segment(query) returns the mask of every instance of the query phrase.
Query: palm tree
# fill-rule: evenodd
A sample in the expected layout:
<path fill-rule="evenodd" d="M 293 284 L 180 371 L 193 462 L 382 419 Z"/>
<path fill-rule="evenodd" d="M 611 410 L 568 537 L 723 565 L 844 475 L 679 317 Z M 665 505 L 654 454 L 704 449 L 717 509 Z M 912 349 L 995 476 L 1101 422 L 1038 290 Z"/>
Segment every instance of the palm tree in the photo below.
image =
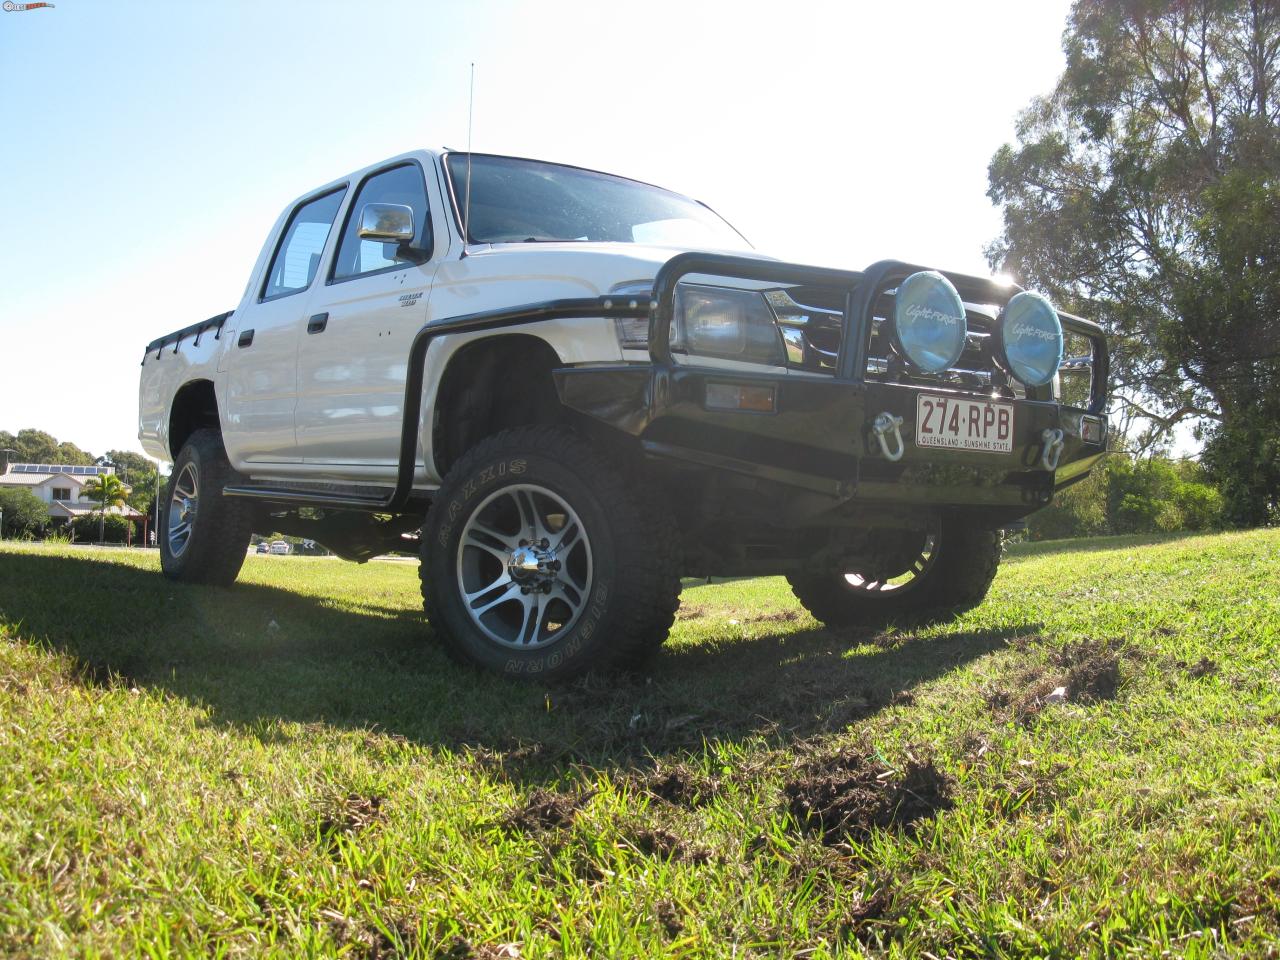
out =
<path fill-rule="evenodd" d="M 111 474 L 100 474 L 89 479 L 85 484 L 82 492 L 84 496 L 97 502 L 100 506 L 99 516 L 100 520 L 99 542 L 104 541 L 105 510 L 111 507 L 123 505 L 127 494 L 127 489 L 118 476 Z"/>

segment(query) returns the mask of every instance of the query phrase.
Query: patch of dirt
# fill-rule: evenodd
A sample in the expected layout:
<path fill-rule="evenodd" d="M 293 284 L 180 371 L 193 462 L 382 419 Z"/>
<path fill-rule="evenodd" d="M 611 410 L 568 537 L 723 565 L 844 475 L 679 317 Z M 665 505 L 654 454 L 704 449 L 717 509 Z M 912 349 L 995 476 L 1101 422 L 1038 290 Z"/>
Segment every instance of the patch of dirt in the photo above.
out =
<path fill-rule="evenodd" d="M 614 874 L 596 860 L 592 854 L 579 844 L 572 850 L 570 865 L 574 876 L 588 886 L 597 886 L 607 882 Z"/>
<path fill-rule="evenodd" d="M 532 771 L 553 765 L 558 758 L 557 751 L 540 742 L 514 741 L 493 747 L 480 744 L 467 744 L 471 764 L 488 775 L 509 782 L 522 779 Z"/>
<path fill-rule="evenodd" d="M 1017 766 L 1012 769 L 1002 782 L 995 784 L 989 794 L 993 813 L 1008 819 L 1027 813 L 1049 809 L 1061 800 L 1063 793 L 1061 779 L 1067 771 L 1066 764 L 1058 763 L 1047 769 Z"/>
<path fill-rule="evenodd" d="M 665 860 L 674 860 L 698 864 L 707 863 L 710 859 L 710 852 L 704 848 L 686 841 L 671 831 L 661 828 L 641 828 L 629 835 L 629 841 L 642 855 Z"/>
<path fill-rule="evenodd" d="M 1014 690 L 1001 686 L 987 688 L 984 695 L 987 707 L 997 718 L 1007 722 L 1016 722 L 1026 726 L 1045 706 L 1044 699 L 1057 685 L 1056 680 L 1046 677 L 1041 671 L 1028 671 L 1013 681 Z"/>
<path fill-rule="evenodd" d="M 1229 909 L 1232 921 L 1237 924 L 1241 923 L 1240 917 L 1248 916 L 1263 917 L 1280 921 L 1280 876 L 1272 874 L 1260 878 L 1255 882 L 1244 887 L 1236 896 Z"/>
<path fill-rule="evenodd" d="M 377 795 L 366 796 L 356 793 L 351 793 L 334 801 L 331 808 L 321 819 L 317 828 L 322 837 L 331 838 L 341 835 L 352 835 L 361 831 L 385 817 L 383 806 L 385 798 Z"/>
<path fill-rule="evenodd" d="M 1048 697 L 1059 687 L 1065 688 L 1067 701 L 1088 704 L 1113 699 L 1118 693 L 1122 680 L 1120 654 L 1110 646 L 1096 641 L 1084 641 L 1055 651 L 1049 658 L 1052 669 L 1034 668 L 1022 672 L 1007 686 L 988 688 L 985 697 L 988 708 L 1001 719 L 1027 725 L 1049 705 Z"/>
<path fill-rule="evenodd" d="M 793 888 L 804 887 L 813 891 L 816 906 L 828 916 L 838 929 L 840 939 L 855 939 L 867 946 L 865 935 L 873 923 L 881 930 L 877 937 L 881 948 L 887 932 L 891 940 L 893 933 L 882 921 L 892 918 L 893 885 L 866 871 L 869 865 L 847 842 L 824 846 L 806 841 L 796 845 L 785 857 L 790 860 L 787 883 Z"/>
<path fill-rule="evenodd" d="M 508 813 L 503 822 L 509 827 L 528 834 L 534 834 L 570 826 L 579 811 L 594 796 L 595 790 L 569 794 L 538 788 L 531 793 L 525 802 L 516 806 Z"/>
<path fill-rule="evenodd" d="M 913 639 L 911 634 L 892 629 L 880 632 L 870 638 L 870 644 L 882 650 L 893 650 L 902 647 L 908 640 Z"/>
<path fill-rule="evenodd" d="M 707 609 L 703 607 L 695 605 L 682 605 L 678 609 L 676 615 L 676 620 L 689 620 L 702 618 L 707 615 Z"/>
<path fill-rule="evenodd" d="M 793 622 L 799 620 L 802 615 L 799 610 L 791 609 L 785 609 L 751 616 L 742 621 L 744 623 L 774 623 Z"/>
<path fill-rule="evenodd" d="M 404 919 L 384 924 L 391 935 L 377 926 L 348 917 L 336 910 L 325 908 L 318 912 L 325 919 L 337 943 L 344 948 L 343 955 L 366 960 L 389 960 L 414 954 L 417 947 L 416 928 Z"/>
<path fill-rule="evenodd" d="M 452 940 L 442 946 L 435 955 L 435 960 L 468 960 L 475 955 L 471 944 L 465 939 L 460 936 L 455 936 Z"/>
<path fill-rule="evenodd" d="M 935 766 L 932 760 L 909 759 L 901 770 L 893 770 L 875 757 L 854 752 L 845 752 L 808 765 L 799 776 L 783 785 L 789 811 L 804 828 L 819 833 L 826 844 L 833 845 L 850 840 L 863 841 L 877 830 L 899 829 L 910 831 L 920 822 L 952 807 L 953 779 Z"/>
<path fill-rule="evenodd" d="M 1009 646 L 1019 652 L 1025 652 L 1035 646 L 1039 646 L 1043 645 L 1047 642 L 1045 637 L 1041 634 L 1036 633 L 1017 635 L 1009 640 Z"/>
<path fill-rule="evenodd" d="M 564 883 L 566 866 L 573 878 L 585 885 L 593 887 L 608 882 L 615 874 L 597 859 L 593 844 L 586 842 L 582 837 L 568 831 L 557 831 L 540 844 L 538 872 L 548 886 Z"/>
<path fill-rule="evenodd" d="M 642 789 L 652 796 L 677 806 L 695 808 L 710 802 L 719 793 L 720 785 L 717 780 L 699 775 L 683 764 L 678 763 L 671 766 L 657 769 L 639 784 Z"/>
<path fill-rule="evenodd" d="M 787 878 L 789 886 L 796 887 L 810 882 L 816 877 L 821 878 L 824 886 L 846 886 L 859 882 L 862 878 L 862 860 L 851 855 L 854 851 L 846 844 L 842 843 L 830 846 L 807 842 L 798 844 L 789 851 L 774 850 L 773 855 L 788 862 Z"/>
<path fill-rule="evenodd" d="M 93 804 L 104 817 L 112 819 L 124 817 L 130 813 L 131 807 L 117 796 L 109 793 L 103 789 L 95 786 L 90 795 Z"/>
<path fill-rule="evenodd" d="M 750 859 L 754 859 L 767 852 L 771 854 L 773 853 L 772 845 L 767 837 L 762 834 L 757 834 L 750 839 L 743 848 L 744 855 Z"/>
<path fill-rule="evenodd" d="M 892 897 L 887 887 L 877 888 L 870 896 L 860 896 L 847 912 L 845 918 L 846 925 L 855 930 L 865 923 L 883 917 L 891 904 Z"/>
<path fill-rule="evenodd" d="M 457 936 L 440 950 L 435 956 L 437 960 L 518 960 L 522 955 L 519 945 L 515 943 L 473 945 L 463 937 Z"/>
<path fill-rule="evenodd" d="M 668 937 L 673 938 L 679 935 L 684 929 L 684 924 L 680 912 L 672 900 L 663 899 L 656 904 L 655 911 L 656 918 Z"/>
<path fill-rule="evenodd" d="M 1184 669 L 1188 677 L 1195 679 L 1216 675 L 1220 669 L 1217 662 L 1206 656 L 1193 664 L 1180 663 L 1179 665 Z"/>
<path fill-rule="evenodd" d="M 1120 656 L 1107 645 L 1086 641 L 1079 644 L 1070 645 L 1057 653 L 1052 659 L 1058 665 L 1068 669 L 1061 685 L 1066 687 L 1068 699 L 1076 702 L 1091 703 L 1112 699 L 1116 696 L 1120 683 Z"/>

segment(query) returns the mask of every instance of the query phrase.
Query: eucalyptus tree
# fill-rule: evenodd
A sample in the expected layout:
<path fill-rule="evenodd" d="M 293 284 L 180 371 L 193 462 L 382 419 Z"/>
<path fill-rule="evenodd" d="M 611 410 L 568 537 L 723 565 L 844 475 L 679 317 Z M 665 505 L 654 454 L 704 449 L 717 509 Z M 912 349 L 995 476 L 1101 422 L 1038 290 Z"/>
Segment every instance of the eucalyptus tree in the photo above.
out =
<path fill-rule="evenodd" d="M 1205 458 L 1237 522 L 1259 523 L 1280 509 L 1280 3 L 1237 0 L 1076 0 L 1064 36 L 1066 67 L 1052 93 L 1034 100 L 1018 119 L 1017 142 L 998 149 L 989 166 L 989 196 L 1003 211 L 1004 233 L 988 247 L 989 262 L 1104 324 L 1112 335 L 1117 412 L 1146 424 L 1135 440 L 1140 449 L 1161 443 L 1176 424 L 1190 420 L 1207 440 Z"/>

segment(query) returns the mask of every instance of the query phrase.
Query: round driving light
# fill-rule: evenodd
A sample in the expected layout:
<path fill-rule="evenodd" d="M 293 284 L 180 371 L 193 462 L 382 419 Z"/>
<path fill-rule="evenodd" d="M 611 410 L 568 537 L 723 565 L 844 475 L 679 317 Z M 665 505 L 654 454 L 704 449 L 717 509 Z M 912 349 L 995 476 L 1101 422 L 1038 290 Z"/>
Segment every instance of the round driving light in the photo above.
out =
<path fill-rule="evenodd" d="M 922 271 L 911 275 L 899 285 L 895 298 L 893 336 L 900 353 L 917 368 L 928 373 L 938 373 L 954 365 L 965 348 L 967 329 L 965 310 L 960 296 L 953 285 L 938 272 Z"/>
<path fill-rule="evenodd" d="M 1037 293 L 1027 291 L 1015 295 L 1002 310 L 997 326 L 998 352 L 1003 364 L 1020 382 L 1031 387 L 1042 386 L 1050 382 L 1058 372 L 1063 358 L 1064 342 L 1061 324 L 1055 309 L 1045 297 Z"/>

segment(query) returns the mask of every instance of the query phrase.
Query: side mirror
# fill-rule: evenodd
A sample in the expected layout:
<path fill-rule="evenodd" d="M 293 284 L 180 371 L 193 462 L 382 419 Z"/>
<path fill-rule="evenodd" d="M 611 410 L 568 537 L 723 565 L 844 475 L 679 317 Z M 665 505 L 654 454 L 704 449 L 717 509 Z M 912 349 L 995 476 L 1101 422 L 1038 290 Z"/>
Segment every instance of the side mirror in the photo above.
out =
<path fill-rule="evenodd" d="M 367 203 L 361 208 L 358 232 L 359 239 L 401 244 L 411 243 L 415 236 L 414 212 L 411 206 L 399 204 L 380 203 Z"/>

